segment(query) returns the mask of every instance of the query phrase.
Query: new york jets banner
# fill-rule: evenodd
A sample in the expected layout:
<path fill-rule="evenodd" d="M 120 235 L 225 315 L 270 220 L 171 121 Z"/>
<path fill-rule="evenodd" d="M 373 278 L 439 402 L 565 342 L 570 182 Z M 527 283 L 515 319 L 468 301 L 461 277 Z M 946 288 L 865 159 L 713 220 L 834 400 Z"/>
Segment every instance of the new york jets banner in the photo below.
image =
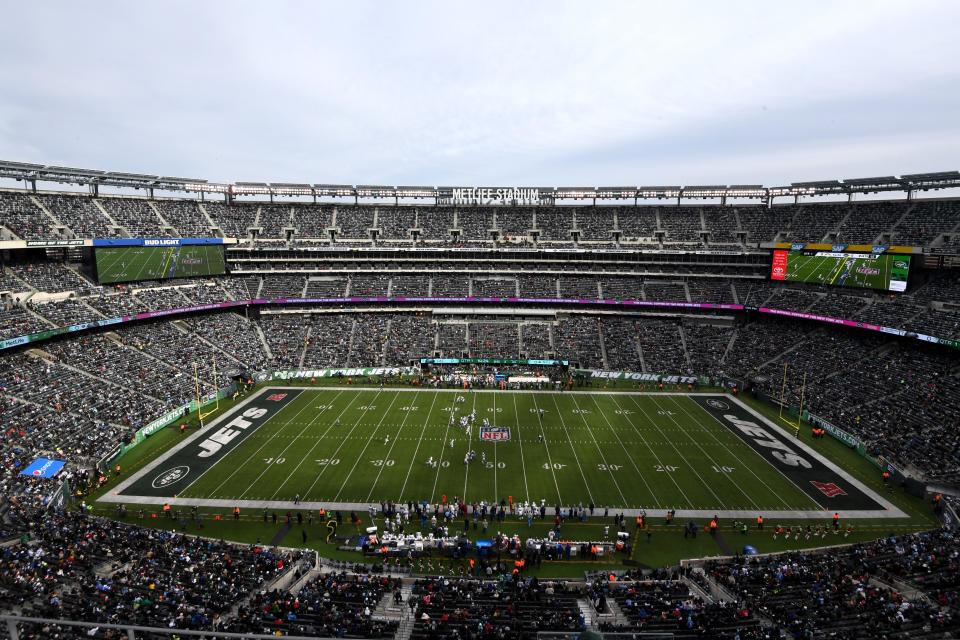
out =
<path fill-rule="evenodd" d="M 854 449 L 859 449 L 863 443 L 860 439 L 837 427 L 828 421 L 820 417 L 813 414 L 808 414 L 807 421 L 812 425 L 822 427 L 828 434 Z"/>
<path fill-rule="evenodd" d="M 254 376 L 258 383 L 268 380 L 289 380 L 336 377 L 388 377 L 413 374 L 415 370 L 411 367 L 369 367 L 365 368 L 328 368 L 309 370 L 278 370 Z"/>
<path fill-rule="evenodd" d="M 626 380 L 640 382 L 662 382 L 665 384 L 696 384 L 704 381 L 697 377 L 676 375 L 648 373 L 591 369 L 577 369 L 574 374 L 587 376 L 593 379 L 618 380 Z"/>

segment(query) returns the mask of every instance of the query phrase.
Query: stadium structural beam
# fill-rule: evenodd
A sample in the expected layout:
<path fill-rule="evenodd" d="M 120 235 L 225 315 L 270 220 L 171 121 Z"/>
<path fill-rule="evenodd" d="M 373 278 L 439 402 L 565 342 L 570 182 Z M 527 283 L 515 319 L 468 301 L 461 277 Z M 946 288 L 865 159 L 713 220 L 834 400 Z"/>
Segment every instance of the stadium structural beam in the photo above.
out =
<path fill-rule="evenodd" d="M 87 186 L 93 196 L 99 196 L 99 186 L 146 190 L 153 198 L 158 191 L 200 194 L 202 200 L 206 193 L 223 193 L 228 204 L 237 196 L 269 196 L 271 203 L 279 196 L 311 196 L 316 203 L 320 197 L 345 198 L 353 196 L 355 205 L 359 205 L 359 199 L 393 197 L 397 206 L 400 196 L 431 199 L 436 206 L 451 197 L 450 187 L 399 187 L 272 183 L 212 183 L 205 179 L 157 176 L 137 173 L 115 172 L 0 160 L 0 178 L 24 181 L 32 191 L 37 192 L 37 182 L 46 182 Z M 555 204 L 557 200 L 574 199 L 580 200 L 631 199 L 639 206 L 639 197 L 661 199 L 676 199 L 678 207 L 685 198 L 719 198 L 722 207 L 732 198 L 759 199 L 771 207 L 777 197 L 793 197 L 796 204 L 805 196 L 846 195 L 850 202 L 858 193 L 903 192 L 910 201 L 918 191 L 932 191 L 960 187 L 960 171 L 943 171 L 895 176 L 804 182 L 777 187 L 746 185 L 691 187 L 561 187 L 539 188 L 541 205 Z"/>

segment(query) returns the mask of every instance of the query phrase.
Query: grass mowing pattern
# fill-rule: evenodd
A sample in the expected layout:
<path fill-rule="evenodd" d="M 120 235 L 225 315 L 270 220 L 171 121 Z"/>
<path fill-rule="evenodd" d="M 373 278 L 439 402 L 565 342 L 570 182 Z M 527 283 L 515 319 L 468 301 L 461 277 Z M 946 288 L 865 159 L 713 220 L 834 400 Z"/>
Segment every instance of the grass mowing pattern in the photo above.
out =
<path fill-rule="evenodd" d="M 105 284 L 146 280 L 201 276 L 225 274 L 225 263 L 222 245 L 184 245 L 172 247 L 116 247 L 96 248 L 95 253 L 98 281 Z"/>
<path fill-rule="evenodd" d="M 473 501 L 507 499 L 544 501 L 549 504 L 593 503 L 599 507 L 703 509 L 816 510 L 821 507 L 687 396 L 666 394 L 636 395 L 549 393 L 459 393 L 428 391 L 411 392 L 388 389 L 307 389 L 179 494 L 183 497 L 259 500 L 293 500 L 298 494 L 303 501 L 365 502 L 422 500 L 439 501 L 442 495 Z M 497 442 L 479 439 L 482 418 L 510 430 L 510 440 Z M 452 408 L 460 415 L 477 411 L 469 440 L 463 429 L 448 422 Z M 476 450 L 477 458 L 467 466 L 462 462 L 467 449 Z M 435 469 L 425 463 L 431 457 L 440 463 Z"/>

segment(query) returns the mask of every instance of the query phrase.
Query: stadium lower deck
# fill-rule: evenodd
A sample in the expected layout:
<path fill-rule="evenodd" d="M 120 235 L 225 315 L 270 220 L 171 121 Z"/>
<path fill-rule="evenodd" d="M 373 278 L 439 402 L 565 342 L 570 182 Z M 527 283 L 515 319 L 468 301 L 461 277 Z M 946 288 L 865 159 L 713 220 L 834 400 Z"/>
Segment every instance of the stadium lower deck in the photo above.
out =
<path fill-rule="evenodd" d="M 896 518 L 905 514 L 814 450 L 728 394 L 485 391 L 283 387 L 266 386 L 199 431 L 193 432 L 103 498 L 107 501 L 184 506 L 366 510 L 385 501 L 438 503 L 449 501 L 530 504 L 552 510 L 555 505 L 588 505 L 632 515 L 645 511 L 656 516 L 673 509 L 678 517 L 754 517 L 759 513 L 775 513 L 782 517 L 815 519 L 840 510 L 848 518 Z"/>

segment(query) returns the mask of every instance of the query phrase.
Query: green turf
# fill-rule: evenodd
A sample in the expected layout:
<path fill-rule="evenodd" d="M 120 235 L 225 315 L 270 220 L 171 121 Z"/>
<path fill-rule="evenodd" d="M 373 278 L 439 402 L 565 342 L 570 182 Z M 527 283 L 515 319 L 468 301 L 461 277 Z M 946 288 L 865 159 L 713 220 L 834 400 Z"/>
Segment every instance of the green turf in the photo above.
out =
<path fill-rule="evenodd" d="M 129 282 L 133 281 L 223 274 L 225 270 L 223 247 L 219 245 L 185 245 L 173 247 L 108 247 L 96 249 L 96 263 L 98 280 L 103 283 Z"/>
<path fill-rule="evenodd" d="M 537 393 L 510 394 L 416 391 L 331 389 L 306 390 L 178 495 L 182 497 L 288 501 L 299 495 L 303 501 L 364 502 L 454 499 L 497 501 L 513 496 L 514 500 L 634 508 L 806 510 L 819 508 L 810 498 L 686 396 Z M 459 395 L 466 401 L 455 405 L 460 414 L 476 411 L 478 417 L 469 440 L 459 425 L 449 426 L 448 415 Z M 478 436 L 484 416 L 495 426 L 510 428 L 511 439 L 504 442 L 481 441 Z M 477 451 L 477 458 L 467 466 L 462 461 L 468 448 Z M 440 463 L 434 468 L 425 463 L 431 457 Z"/>

